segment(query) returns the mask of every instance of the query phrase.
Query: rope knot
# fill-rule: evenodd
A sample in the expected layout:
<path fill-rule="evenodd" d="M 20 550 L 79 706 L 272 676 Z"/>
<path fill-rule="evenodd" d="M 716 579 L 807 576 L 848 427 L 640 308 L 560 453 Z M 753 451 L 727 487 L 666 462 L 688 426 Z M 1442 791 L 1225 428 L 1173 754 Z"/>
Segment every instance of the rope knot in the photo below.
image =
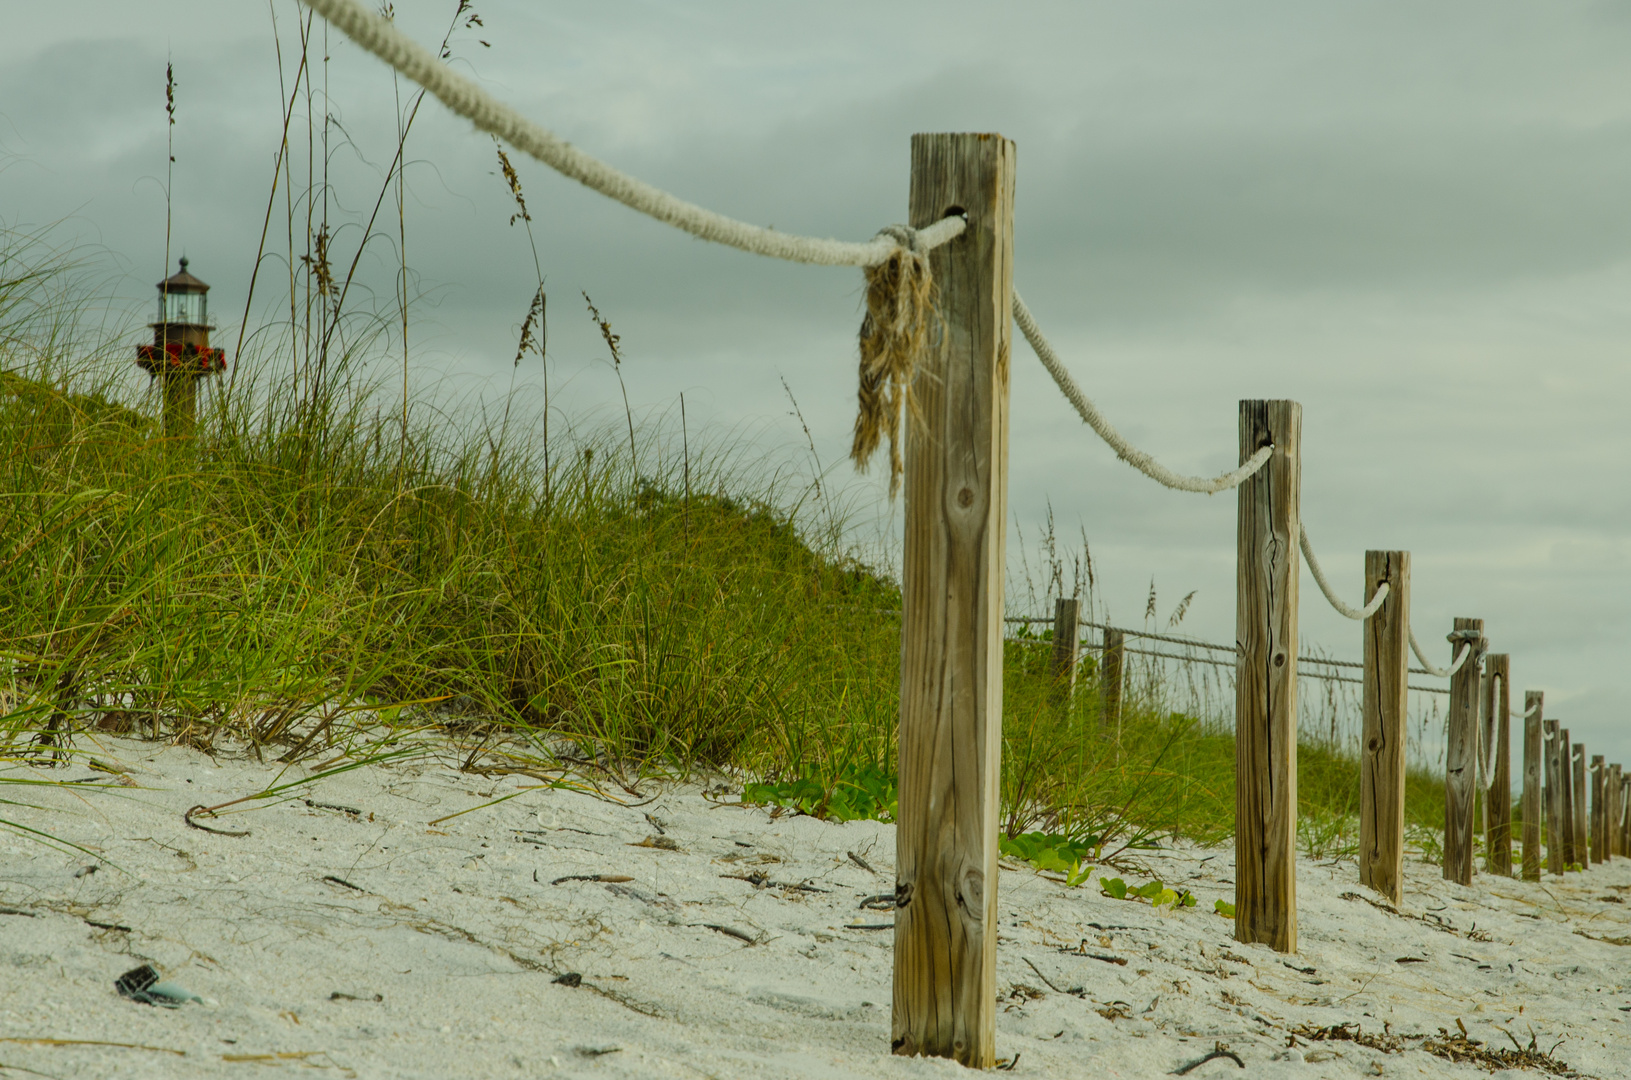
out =
<path fill-rule="evenodd" d="M 915 255 L 927 254 L 918 229 L 903 224 L 893 224 L 880 229 L 876 236 L 889 238 L 895 240 L 900 247 Z"/>

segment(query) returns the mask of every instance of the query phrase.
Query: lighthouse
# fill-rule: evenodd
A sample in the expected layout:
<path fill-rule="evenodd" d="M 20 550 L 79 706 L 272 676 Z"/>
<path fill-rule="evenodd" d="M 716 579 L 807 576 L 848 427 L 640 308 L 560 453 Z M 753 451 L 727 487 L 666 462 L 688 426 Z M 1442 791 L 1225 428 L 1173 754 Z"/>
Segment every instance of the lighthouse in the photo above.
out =
<path fill-rule="evenodd" d="M 152 324 L 154 343 L 137 346 L 137 363 L 163 385 L 163 429 L 166 437 L 184 437 L 192 432 L 196 418 L 197 381 L 226 369 L 225 351 L 209 347 L 210 327 L 207 314 L 207 296 L 210 286 L 188 272 L 188 259 L 181 257 L 178 272 L 157 285 L 160 294 L 158 320 Z"/>

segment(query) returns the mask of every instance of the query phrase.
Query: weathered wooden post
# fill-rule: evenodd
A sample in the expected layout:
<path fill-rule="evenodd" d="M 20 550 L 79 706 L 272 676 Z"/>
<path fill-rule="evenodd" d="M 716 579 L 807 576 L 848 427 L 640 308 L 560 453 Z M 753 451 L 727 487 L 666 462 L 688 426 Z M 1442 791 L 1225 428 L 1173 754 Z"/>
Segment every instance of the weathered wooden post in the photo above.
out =
<path fill-rule="evenodd" d="M 1542 757 L 1543 692 L 1531 690 L 1525 692 L 1522 810 L 1522 876 L 1524 880 L 1539 881 L 1541 877 Z"/>
<path fill-rule="evenodd" d="M 1604 755 L 1592 755 L 1590 759 L 1590 784 L 1592 794 L 1590 812 L 1590 861 L 1595 864 L 1603 863 L 1607 857 L 1606 832 L 1607 828 L 1606 775 Z"/>
<path fill-rule="evenodd" d="M 950 1057 L 967 1066 L 986 1068 L 994 1064 L 995 964 L 997 941 L 997 822 L 1001 744 L 1003 579 L 1005 554 L 1009 368 L 1012 334 L 1012 231 L 1016 147 L 994 134 L 919 134 L 912 137 L 910 221 L 921 228 L 954 213 L 967 214 L 968 231 L 930 254 L 940 323 L 913 389 L 921 422 L 910 423 L 906 460 L 899 794 L 892 1046 L 896 1054 Z"/>
<path fill-rule="evenodd" d="M 1050 698 L 1056 707 L 1068 707 L 1073 695 L 1076 678 L 1079 649 L 1079 599 L 1061 597 L 1056 600 L 1050 667 L 1051 680 Z"/>
<path fill-rule="evenodd" d="M 1569 729 L 1560 728 L 1558 734 L 1560 801 L 1563 818 L 1561 824 L 1565 870 L 1576 867 L 1581 862 L 1575 847 L 1574 810 L 1575 789 L 1573 780 L 1572 753 Z"/>
<path fill-rule="evenodd" d="M 1631 857 L 1631 776 L 1625 775 L 1622 771 L 1621 786 L 1621 808 L 1622 818 L 1621 822 L 1622 852 Z"/>
<path fill-rule="evenodd" d="M 1564 754 L 1558 720 L 1543 720 L 1545 752 L 1547 869 L 1550 873 L 1560 876 L 1564 874 L 1567 864 L 1566 823 L 1568 819 L 1564 783 Z"/>
<path fill-rule="evenodd" d="M 1574 853 L 1581 870 L 1589 869 L 1589 848 L 1587 822 L 1588 806 L 1588 792 L 1586 768 L 1586 749 L 1583 743 L 1572 744 L 1571 765 L 1571 803 Z"/>
<path fill-rule="evenodd" d="M 1125 634 L 1120 630 L 1105 628 L 1105 643 L 1100 665 L 1100 712 L 1101 734 L 1107 738 L 1113 738 L 1120 745 L 1125 658 Z"/>
<path fill-rule="evenodd" d="M 1237 627 L 1236 938 L 1243 942 L 1262 942 L 1281 952 L 1297 951 L 1297 923 L 1295 876 L 1297 801 L 1297 671 L 1300 513 L 1300 404 L 1284 400 L 1244 400 L 1239 404 L 1240 459 L 1242 463 L 1266 446 L 1275 448 L 1265 464 L 1238 487 L 1237 570 Z"/>
<path fill-rule="evenodd" d="M 1478 728 L 1482 659 L 1487 642 L 1482 633 L 1483 620 L 1474 618 L 1455 618 L 1453 631 L 1449 636 L 1453 654 L 1464 643 L 1470 652 L 1452 677 L 1447 720 L 1446 775 L 1446 818 L 1443 848 L 1443 877 L 1464 885 L 1471 885 L 1473 870 L 1474 797 L 1477 779 Z"/>
<path fill-rule="evenodd" d="M 1623 777 L 1621 764 L 1616 763 L 1608 766 L 1606 776 L 1608 820 L 1606 831 L 1608 857 L 1622 856 L 1626 854 L 1622 846 L 1623 836 L 1622 781 Z"/>
<path fill-rule="evenodd" d="M 1486 656 L 1486 714 L 1491 720 L 1485 724 L 1485 731 L 1493 730 L 1494 761 L 1486 796 L 1486 872 L 1511 877 L 1511 803 L 1509 654 L 1501 653 Z"/>
<path fill-rule="evenodd" d="M 1368 604 L 1385 583 L 1389 591 L 1378 610 L 1362 623 L 1364 676 L 1363 697 L 1363 750 L 1361 759 L 1360 880 L 1397 906 L 1402 897 L 1408 679 L 1410 556 L 1406 551 L 1366 551 L 1364 600 Z"/>

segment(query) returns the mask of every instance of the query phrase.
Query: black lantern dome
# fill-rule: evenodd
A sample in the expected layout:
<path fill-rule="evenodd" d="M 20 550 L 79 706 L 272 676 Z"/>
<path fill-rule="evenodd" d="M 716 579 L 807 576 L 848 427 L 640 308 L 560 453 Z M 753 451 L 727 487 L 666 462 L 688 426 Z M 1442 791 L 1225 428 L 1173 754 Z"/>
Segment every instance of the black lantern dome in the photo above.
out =
<path fill-rule="evenodd" d="M 188 259 L 184 256 L 179 259 L 179 271 L 157 285 L 160 292 L 159 317 L 154 326 L 169 325 L 207 329 L 207 294 L 210 286 L 187 271 Z"/>

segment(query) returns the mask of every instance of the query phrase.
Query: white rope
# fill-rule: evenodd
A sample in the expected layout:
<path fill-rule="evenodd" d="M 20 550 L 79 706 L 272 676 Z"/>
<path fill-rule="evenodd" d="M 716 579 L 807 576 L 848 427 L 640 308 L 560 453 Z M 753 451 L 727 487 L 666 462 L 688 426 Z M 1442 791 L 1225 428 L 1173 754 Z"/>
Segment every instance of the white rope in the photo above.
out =
<path fill-rule="evenodd" d="M 471 121 L 478 129 L 502 139 L 564 175 L 635 210 L 701 238 L 757 254 L 808 264 L 843 266 L 876 266 L 902 245 L 921 253 L 960 235 L 968 225 L 961 217 L 949 217 L 916 232 L 912 242 L 903 244 L 897 235 L 880 234 L 871 241 L 858 243 L 799 236 L 741 222 L 686 201 L 624 173 L 582 151 L 493 98 L 397 30 L 392 23 L 354 0 L 303 0 L 307 5 L 350 38 L 443 102 L 453 112 Z"/>
<path fill-rule="evenodd" d="M 1464 641 L 1455 656 L 1452 665 L 1446 669 L 1438 669 L 1426 658 L 1412 628 L 1409 631 L 1409 643 L 1412 651 L 1428 675 L 1441 678 L 1447 678 L 1458 672 L 1471 654 L 1470 643 Z"/>
<path fill-rule="evenodd" d="M 1357 609 L 1346 604 L 1337 596 L 1325 577 L 1312 548 L 1306 528 L 1300 525 L 1300 546 L 1308 566 L 1325 597 L 1337 612 L 1350 619 L 1362 621 L 1370 618 L 1381 606 L 1390 591 L 1390 583 L 1383 582 L 1371 600 L 1365 607 Z"/>
<path fill-rule="evenodd" d="M 1235 488 L 1259 470 L 1272 455 L 1273 447 L 1262 447 L 1237 469 L 1213 478 L 1184 476 L 1170 471 L 1147 454 L 1133 447 L 1102 415 L 1092 401 L 1083 394 L 1038 326 L 1017 291 L 1013 295 L 1013 316 L 1023 334 L 1059 388 L 1085 422 L 1116 452 L 1117 456 L 1152 479 L 1174 490 L 1211 494 Z"/>

